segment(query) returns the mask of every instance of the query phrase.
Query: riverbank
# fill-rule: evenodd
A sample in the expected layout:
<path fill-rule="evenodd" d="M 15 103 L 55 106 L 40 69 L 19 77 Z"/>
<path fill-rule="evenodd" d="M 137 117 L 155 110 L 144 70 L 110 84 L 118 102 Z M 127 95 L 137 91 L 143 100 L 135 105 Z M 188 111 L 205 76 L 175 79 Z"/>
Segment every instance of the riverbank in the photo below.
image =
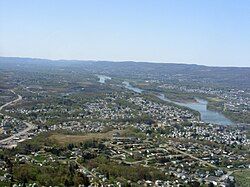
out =
<path fill-rule="evenodd" d="M 192 97 L 192 101 L 195 100 L 195 102 L 186 102 L 184 103 L 180 102 L 176 102 L 168 98 L 168 94 L 167 97 L 164 93 L 166 92 L 161 93 L 158 92 L 156 95 L 158 98 L 168 102 L 173 103 L 180 106 L 189 108 L 193 110 L 198 111 L 200 115 L 200 120 L 206 122 L 204 123 L 209 123 L 223 125 L 230 125 L 234 124 L 232 121 L 222 114 L 218 112 L 210 110 L 207 108 L 208 102 L 207 100 L 199 99 L 194 97 L 193 99 Z M 125 81 L 125 88 L 126 88 L 135 92 L 140 93 L 144 92 L 145 90 L 135 87 L 137 86 L 132 86 L 129 82 Z"/>
<path fill-rule="evenodd" d="M 250 124 L 250 113 L 246 113 L 227 110 L 226 111 L 224 106 L 225 102 L 224 100 L 219 98 L 212 95 L 207 95 L 199 93 L 196 93 L 182 92 L 178 90 L 174 89 L 164 89 L 159 86 L 155 86 L 143 84 L 138 84 L 139 89 L 144 89 L 145 91 L 157 93 L 158 92 L 164 93 L 169 100 L 178 104 L 185 105 L 193 105 L 194 103 L 199 104 L 197 101 L 197 98 L 201 100 L 203 100 L 207 101 L 207 110 L 217 113 L 224 116 L 225 117 L 229 120 L 229 123 L 234 124 L 241 123 Z"/>
<path fill-rule="evenodd" d="M 210 110 L 208 106 L 211 99 L 209 99 L 205 96 L 200 97 L 199 98 L 200 94 L 196 98 L 197 94 L 186 93 L 174 91 L 158 89 L 153 91 L 151 87 L 150 89 L 149 87 L 150 91 L 147 89 L 142 89 L 141 87 L 137 87 L 137 85 L 133 84 L 132 85 L 128 80 L 122 82 L 122 86 L 131 91 L 141 94 L 145 92 L 147 92 L 147 94 L 153 93 L 157 98 L 180 107 L 184 107 L 197 112 L 196 114 L 200 120 L 206 123 L 209 123 L 223 125 L 231 125 L 236 124 L 231 119 L 224 115 L 220 112 L 212 110 Z M 111 79 L 110 77 L 102 76 L 98 76 L 100 79 L 104 77 L 105 78 Z M 105 80 L 104 78 L 104 82 L 105 84 Z"/>

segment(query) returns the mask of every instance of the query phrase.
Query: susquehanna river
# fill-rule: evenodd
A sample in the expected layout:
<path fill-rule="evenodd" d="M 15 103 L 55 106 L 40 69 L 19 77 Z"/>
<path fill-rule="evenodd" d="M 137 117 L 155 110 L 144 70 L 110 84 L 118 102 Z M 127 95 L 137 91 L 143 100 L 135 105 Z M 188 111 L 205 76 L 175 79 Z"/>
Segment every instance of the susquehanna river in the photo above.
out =
<path fill-rule="evenodd" d="M 144 91 L 142 89 L 132 86 L 129 82 L 125 81 L 124 80 L 123 84 L 125 87 L 126 88 L 130 90 L 138 93 L 142 93 Z"/>
<path fill-rule="evenodd" d="M 198 102 L 191 102 L 185 103 L 175 102 L 168 99 L 163 95 L 165 94 L 159 94 L 161 95 L 157 95 L 157 97 L 165 101 L 171 102 L 181 106 L 184 106 L 190 108 L 199 112 L 201 116 L 201 120 L 207 123 L 217 124 L 222 125 L 232 125 L 233 123 L 232 121 L 227 118 L 222 114 L 214 111 L 208 110 L 207 107 L 208 102 L 205 100 L 196 98 L 196 101 Z"/>
<path fill-rule="evenodd" d="M 201 120 L 204 122 L 209 123 L 223 125 L 232 125 L 233 123 L 232 121 L 227 118 L 222 114 L 214 111 L 208 110 L 207 107 L 208 102 L 205 100 L 200 99 L 196 98 L 196 101 L 198 102 L 191 102 L 185 103 L 175 102 L 171 100 L 164 96 L 164 94 L 158 94 L 160 95 L 156 95 L 159 99 L 177 104 L 177 105 L 184 106 L 197 111 L 199 112 L 201 116 Z M 137 93 L 141 93 L 145 90 L 132 86 L 129 82 L 125 81 L 122 83 L 125 88 L 135 92 Z M 100 84 L 101 83 L 105 83 L 106 80 L 110 80 L 112 78 L 107 76 L 102 75 L 98 75 Z"/>
<path fill-rule="evenodd" d="M 164 94 L 160 94 L 156 96 L 162 100 L 174 103 L 178 105 L 183 106 L 190 108 L 199 112 L 201 116 L 201 120 L 207 123 L 217 124 L 222 125 L 231 125 L 234 123 L 223 115 L 223 114 L 213 111 L 207 109 L 207 103 L 209 103 L 205 100 L 200 99 L 196 98 L 196 102 L 183 103 L 177 102 L 172 101 L 165 97 Z M 144 90 L 137 88 L 133 86 L 128 82 L 124 81 L 123 83 L 125 87 L 126 88 L 133 91 L 138 93 L 142 93 Z"/>

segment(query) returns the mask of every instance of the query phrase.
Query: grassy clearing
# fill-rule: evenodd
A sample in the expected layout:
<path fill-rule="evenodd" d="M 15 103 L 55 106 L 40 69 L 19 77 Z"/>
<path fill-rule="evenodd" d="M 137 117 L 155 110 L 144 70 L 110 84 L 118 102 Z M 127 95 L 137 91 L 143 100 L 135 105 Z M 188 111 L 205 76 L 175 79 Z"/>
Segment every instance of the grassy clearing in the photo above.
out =
<path fill-rule="evenodd" d="M 109 139 L 111 139 L 113 134 L 113 133 L 117 132 L 121 132 L 117 130 L 115 130 L 104 133 L 89 133 L 85 135 L 69 135 L 61 134 L 57 133 L 50 136 L 49 139 L 55 141 L 60 144 L 62 145 L 66 145 L 72 143 L 78 143 L 87 141 L 92 140 Z"/>
<path fill-rule="evenodd" d="M 250 187 L 250 169 L 247 170 L 237 171 L 233 174 L 235 178 L 236 182 L 237 185 L 241 187 Z"/>

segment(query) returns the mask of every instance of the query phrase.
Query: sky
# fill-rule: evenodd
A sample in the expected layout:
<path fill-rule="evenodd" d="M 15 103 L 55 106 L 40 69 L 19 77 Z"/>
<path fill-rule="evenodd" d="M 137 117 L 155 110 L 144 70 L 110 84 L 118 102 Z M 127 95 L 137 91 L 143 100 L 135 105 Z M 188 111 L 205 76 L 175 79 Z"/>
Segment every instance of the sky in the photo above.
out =
<path fill-rule="evenodd" d="M 163 62 L 163 63 L 172 62 L 207 65 L 212 66 L 250 66 L 250 0 L 244 0 L 124 0 L 5 0 L 0 0 L 0 56 L 30 57 L 37 58 L 60 59 L 97 60 L 126 61 Z"/>

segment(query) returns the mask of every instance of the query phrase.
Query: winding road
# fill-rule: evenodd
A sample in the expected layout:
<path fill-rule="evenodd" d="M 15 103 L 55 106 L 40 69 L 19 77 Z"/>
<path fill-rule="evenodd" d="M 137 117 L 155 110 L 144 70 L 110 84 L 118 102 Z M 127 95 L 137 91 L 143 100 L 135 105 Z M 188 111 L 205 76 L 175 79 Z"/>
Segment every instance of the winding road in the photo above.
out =
<path fill-rule="evenodd" d="M 28 127 L 19 132 L 11 136 L 1 140 L 0 141 L 1 144 L 4 143 L 11 141 L 14 141 L 12 140 L 16 137 L 22 136 L 21 135 L 25 134 L 29 131 L 33 129 L 35 127 L 32 123 L 24 121 L 22 122 Z M 13 104 L 17 102 L 22 100 L 22 96 L 17 94 L 12 90 L 10 91 L 19 97 L 18 98 L 5 104 L 1 106 L 0 107 L 0 114 L 5 115 L 6 117 L 6 115 L 1 113 L 1 111 L 3 108 Z"/>
<path fill-rule="evenodd" d="M 21 100 L 22 100 L 22 96 L 20 95 L 18 95 L 18 98 L 5 104 L 1 106 L 0 107 L 0 111 L 5 107 L 9 105 L 13 104 Z M 17 94 L 12 90 L 10 91 L 15 94 Z"/>

